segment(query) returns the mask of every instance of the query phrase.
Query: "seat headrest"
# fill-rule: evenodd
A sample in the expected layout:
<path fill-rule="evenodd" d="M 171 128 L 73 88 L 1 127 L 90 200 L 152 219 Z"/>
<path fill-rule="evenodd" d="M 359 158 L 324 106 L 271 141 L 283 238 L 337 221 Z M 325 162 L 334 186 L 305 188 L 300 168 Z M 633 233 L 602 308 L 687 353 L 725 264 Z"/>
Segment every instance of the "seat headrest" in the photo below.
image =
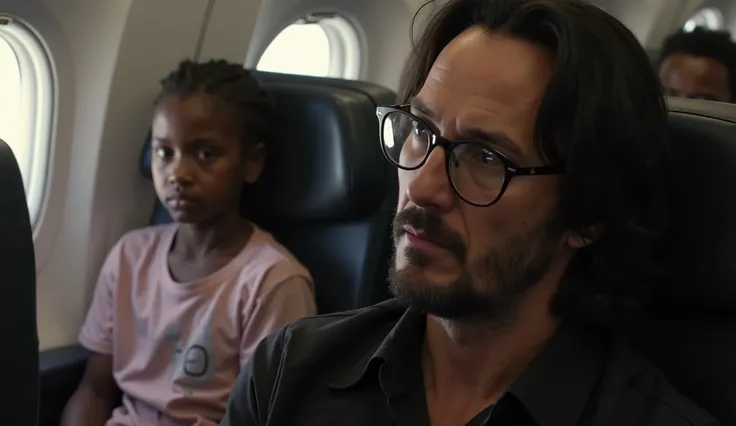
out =
<path fill-rule="evenodd" d="M 698 311 L 723 314 L 736 312 L 736 105 L 712 102 L 670 98 L 668 102 L 673 171 L 671 193 L 671 210 L 673 225 L 671 230 L 672 278 L 660 288 L 655 306 L 674 312 Z"/>
<path fill-rule="evenodd" d="M 265 170 L 258 182 L 246 190 L 243 203 L 250 217 L 309 220 L 355 219 L 370 216 L 380 205 L 389 175 L 375 172 L 387 168 L 379 146 L 374 103 L 370 95 L 371 91 L 381 87 L 363 82 L 338 82 L 334 80 L 291 75 L 253 72 L 274 100 L 276 109 L 273 139 L 268 142 L 268 157 Z M 151 153 L 149 140 L 142 154 L 142 173 L 151 179 Z"/>

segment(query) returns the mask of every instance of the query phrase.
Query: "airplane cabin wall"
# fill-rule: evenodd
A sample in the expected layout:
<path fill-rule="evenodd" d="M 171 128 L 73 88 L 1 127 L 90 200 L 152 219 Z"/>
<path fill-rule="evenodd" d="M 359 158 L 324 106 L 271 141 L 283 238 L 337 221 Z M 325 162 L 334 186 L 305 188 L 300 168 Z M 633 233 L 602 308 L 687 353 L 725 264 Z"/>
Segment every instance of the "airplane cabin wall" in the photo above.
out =
<path fill-rule="evenodd" d="M 80 296 L 86 293 L 86 277 L 89 260 L 87 255 L 89 243 L 92 199 L 97 161 L 111 79 L 115 66 L 115 59 L 130 1 L 105 2 L 87 1 L 64 2 L 44 2 L 33 0 L 4 0 L 3 9 L 31 25 L 48 43 L 56 71 L 57 99 L 56 133 L 53 141 L 52 164 L 49 175 L 50 185 L 39 225 L 35 231 L 36 235 L 38 314 L 39 337 L 42 348 L 67 343 L 73 339 L 71 327 L 78 326 L 86 300 Z"/>
<path fill-rule="evenodd" d="M 626 25 L 636 36 L 645 48 L 657 50 L 664 38 L 672 32 L 677 31 L 684 23 L 700 6 L 704 0 L 594 0 L 594 3 L 599 5 Z"/>
<path fill-rule="evenodd" d="M 730 0 L 597 0 L 596 3 L 602 4 L 604 8 L 625 23 L 635 33 L 647 50 L 654 51 L 659 51 L 665 39 L 670 35 L 682 29 L 685 23 L 699 11 L 708 8 L 714 8 L 721 12 L 724 25 L 723 29 L 732 32 L 732 38 L 736 39 L 736 3 Z"/>
<path fill-rule="evenodd" d="M 653 21 L 652 27 L 648 37 L 645 41 L 645 45 L 648 49 L 659 51 L 665 39 L 672 34 L 680 30 L 688 19 L 696 12 L 703 7 L 707 1 L 701 0 L 661 0 L 663 3 Z"/>
<path fill-rule="evenodd" d="M 256 23 L 262 4 L 262 0 L 217 0 L 214 4 L 210 18 L 203 34 L 202 47 L 198 57 L 199 60 L 216 59 L 224 58 L 234 62 L 244 63 L 245 58 L 252 38 L 254 34 Z"/>

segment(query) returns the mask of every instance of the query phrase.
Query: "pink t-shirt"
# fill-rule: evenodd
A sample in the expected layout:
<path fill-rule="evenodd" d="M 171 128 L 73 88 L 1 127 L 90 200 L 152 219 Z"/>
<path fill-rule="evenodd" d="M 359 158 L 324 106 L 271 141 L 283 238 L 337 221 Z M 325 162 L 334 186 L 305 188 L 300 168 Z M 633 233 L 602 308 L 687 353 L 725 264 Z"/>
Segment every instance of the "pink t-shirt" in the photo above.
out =
<path fill-rule="evenodd" d="M 281 245 L 268 233 L 256 227 L 248 243 L 234 259 L 212 275 L 193 282 L 174 282 L 168 270 L 167 255 L 177 228 L 175 224 L 135 230 L 122 237 L 109 254 L 101 271 L 92 303 L 79 337 L 80 343 L 90 351 L 112 355 L 114 378 L 124 394 L 123 405 L 115 410 L 106 426 L 216 426 L 224 414 L 231 388 L 242 366 L 262 338 L 286 324 L 317 313 L 310 273 Z"/>

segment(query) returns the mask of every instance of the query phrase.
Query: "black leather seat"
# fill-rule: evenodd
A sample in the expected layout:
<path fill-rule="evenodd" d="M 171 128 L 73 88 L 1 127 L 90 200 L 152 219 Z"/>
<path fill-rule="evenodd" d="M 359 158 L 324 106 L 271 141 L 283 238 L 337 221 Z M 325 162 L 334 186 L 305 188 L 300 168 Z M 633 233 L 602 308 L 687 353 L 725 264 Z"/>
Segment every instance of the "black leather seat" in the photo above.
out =
<path fill-rule="evenodd" d="M 386 162 L 381 153 L 375 116 L 375 107 L 380 104 L 392 104 L 396 94 L 377 85 L 361 82 L 255 72 L 256 76 L 273 96 L 277 109 L 276 135 L 270 144 L 268 162 L 262 178 L 244 193 L 243 205 L 249 218 L 271 232 L 305 264 L 314 277 L 317 293 L 317 304 L 321 314 L 372 305 L 388 297 L 386 280 L 388 259 L 391 252 L 390 225 L 394 214 L 397 197 L 396 171 Z M 172 221 L 164 207 L 157 203 L 151 223 L 166 223 Z M 151 143 L 147 142 L 142 157 L 142 172 L 150 179 Z"/>
<path fill-rule="evenodd" d="M 4 392 L 0 392 L 0 407 L 4 424 L 36 426 L 38 419 L 39 389 L 39 350 L 37 330 L 36 303 L 36 270 L 32 231 L 21 173 L 12 150 L 4 141 L 0 140 L 0 194 L 4 200 L 0 212 L 0 262 L 2 294 L 0 301 L 0 316 L 4 325 L 0 334 L 0 365 L 4 366 L 3 386 Z"/>
<path fill-rule="evenodd" d="M 667 100 L 670 106 L 671 141 L 673 154 L 672 203 L 673 226 L 669 251 L 673 262 L 672 275 L 659 289 L 649 322 L 638 329 L 640 343 L 652 362 L 662 369 L 669 380 L 683 393 L 719 419 L 722 425 L 736 425 L 736 105 L 672 98 Z"/>

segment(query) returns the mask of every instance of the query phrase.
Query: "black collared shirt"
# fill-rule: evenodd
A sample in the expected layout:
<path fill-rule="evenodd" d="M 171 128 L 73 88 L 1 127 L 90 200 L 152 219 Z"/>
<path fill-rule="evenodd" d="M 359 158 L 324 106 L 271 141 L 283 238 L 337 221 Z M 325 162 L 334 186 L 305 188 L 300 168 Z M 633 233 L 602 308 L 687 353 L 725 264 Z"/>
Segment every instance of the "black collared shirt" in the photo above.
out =
<path fill-rule="evenodd" d="M 266 338 L 257 348 L 235 384 L 222 426 L 430 426 L 419 354 L 424 336 L 425 316 L 392 300 L 362 310 L 303 319 Z M 628 349 L 626 345 L 601 333 L 586 332 L 563 326 L 498 402 L 477 415 L 467 426 L 718 426 L 712 417 L 678 394 L 657 369 Z"/>

